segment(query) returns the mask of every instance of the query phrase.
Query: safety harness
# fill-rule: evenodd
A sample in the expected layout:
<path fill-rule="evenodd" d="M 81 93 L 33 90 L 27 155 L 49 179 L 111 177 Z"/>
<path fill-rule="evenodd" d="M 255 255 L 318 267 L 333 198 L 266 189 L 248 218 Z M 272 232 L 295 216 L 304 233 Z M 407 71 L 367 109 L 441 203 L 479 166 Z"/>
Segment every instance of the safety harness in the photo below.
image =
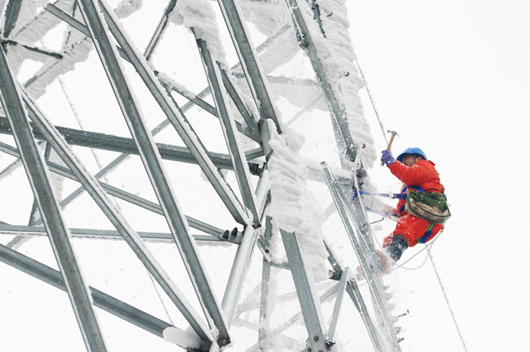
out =
<path fill-rule="evenodd" d="M 377 196 L 386 197 L 392 199 L 402 199 L 407 200 L 407 196 L 409 192 L 409 189 L 418 192 L 422 193 L 426 193 L 422 187 L 418 186 L 409 186 L 405 185 L 400 193 L 378 193 L 376 194 L 363 191 L 359 191 L 354 194 L 351 200 L 352 202 L 358 194 L 362 195 Z M 429 240 L 432 235 L 434 224 L 440 221 L 432 221 L 421 216 L 419 217 L 429 221 L 429 225 L 425 232 L 416 242 L 424 244 Z M 407 202 L 399 209 L 399 213 L 406 210 Z M 416 215 L 415 213 L 411 215 Z"/>

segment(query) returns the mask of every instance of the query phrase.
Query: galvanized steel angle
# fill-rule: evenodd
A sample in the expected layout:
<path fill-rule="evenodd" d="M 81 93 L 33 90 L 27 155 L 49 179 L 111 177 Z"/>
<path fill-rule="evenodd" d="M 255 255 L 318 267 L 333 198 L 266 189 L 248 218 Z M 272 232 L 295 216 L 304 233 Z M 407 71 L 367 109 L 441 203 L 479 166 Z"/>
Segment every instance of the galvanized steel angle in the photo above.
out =
<path fill-rule="evenodd" d="M 169 280 L 167 275 L 149 252 L 137 233 L 130 227 L 118 210 L 108 199 L 105 190 L 110 188 L 115 190 L 117 194 L 122 195 L 127 192 L 115 188 L 98 181 L 86 171 L 54 126 L 47 120 L 27 94 L 22 93 L 33 121 L 57 153 L 68 166 L 70 170 L 54 163 L 48 162 L 52 170 L 64 176 L 70 177 L 80 182 L 115 227 L 143 264 L 172 300 L 202 340 L 211 341 L 207 328 L 174 284 Z"/>
<path fill-rule="evenodd" d="M 69 239 L 69 232 L 55 198 L 44 162 L 33 138 L 29 124 L 15 80 L 10 71 L 4 49 L 0 48 L 0 57 L 1 101 L 8 118 L 25 167 L 28 178 L 41 214 L 46 219 L 45 226 L 58 264 L 68 289 L 68 294 L 88 351 L 106 351 L 105 344 L 89 298 L 88 292 Z"/>
<path fill-rule="evenodd" d="M 152 71 L 148 66 L 144 58 L 137 53 L 135 47 L 123 36 L 121 27 L 119 23 L 114 17 L 113 13 L 104 5 L 102 5 L 110 30 L 117 41 L 130 59 L 133 65 L 142 78 L 155 99 L 177 131 L 185 144 L 197 160 L 200 167 L 231 213 L 235 220 L 242 224 L 247 224 L 245 210 L 237 203 L 237 198 L 227 183 L 222 180 L 219 174 L 208 157 L 207 151 L 203 148 L 202 143 L 198 142 L 198 138 L 195 134 L 192 137 L 184 125 L 183 116 L 168 98 Z M 105 4 L 101 0 L 99 4 Z"/>

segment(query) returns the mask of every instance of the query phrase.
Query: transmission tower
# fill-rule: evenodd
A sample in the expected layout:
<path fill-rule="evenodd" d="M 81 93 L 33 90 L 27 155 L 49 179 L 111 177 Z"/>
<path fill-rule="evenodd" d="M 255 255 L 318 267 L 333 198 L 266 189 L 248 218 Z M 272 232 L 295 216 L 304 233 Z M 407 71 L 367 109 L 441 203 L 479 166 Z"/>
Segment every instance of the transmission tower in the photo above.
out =
<path fill-rule="evenodd" d="M 1 21 L 0 84 L 2 111 L 0 118 L 0 260 L 21 275 L 28 275 L 54 287 L 72 308 L 87 351 L 108 351 L 119 345 L 121 321 L 167 344 L 169 350 L 204 351 L 295 351 L 358 350 L 365 339 L 376 352 L 401 351 L 385 285 L 373 262 L 374 245 L 369 220 L 358 192 L 371 185 L 364 166 L 374 161 L 373 144 L 364 120 L 358 92 L 363 82 L 354 68 L 342 1 L 267 0 L 127 1 L 110 5 L 106 0 L 8 1 L 3 5 Z M 333 249 L 340 240 L 347 244 L 352 256 L 344 258 Z M 5 295 L 17 282 L 0 287 Z M 326 210 L 319 213 L 316 205 L 327 202 Z M 17 315 L 32 315 L 21 308 Z M 364 275 L 355 274 L 358 265 Z"/>

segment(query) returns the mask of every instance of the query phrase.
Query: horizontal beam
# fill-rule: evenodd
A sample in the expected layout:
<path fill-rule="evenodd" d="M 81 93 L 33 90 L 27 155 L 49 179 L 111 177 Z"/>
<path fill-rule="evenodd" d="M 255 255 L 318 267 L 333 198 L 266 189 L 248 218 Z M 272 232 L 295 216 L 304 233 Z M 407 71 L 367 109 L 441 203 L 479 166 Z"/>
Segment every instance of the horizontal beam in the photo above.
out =
<path fill-rule="evenodd" d="M 176 92 L 196 105 L 218 118 L 217 109 L 197 96 L 191 97 L 180 89 L 164 79 L 162 75 L 162 78 L 157 70 L 153 72 L 163 86 Z M 52 4 L 48 4 L 44 9 L 82 33 L 88 37 L 91 37 L 88 28 L 82 23 Z M 162 22 L 167 22 L 167 15 L 174 6 L 175 1 L 171 1 L 173 3 L 169 5 L 157 31 L 149 44 L 149 46 L 146 50 L 145 59 L 149 60 L 157 41 L 160 36 L 160 32 L 165 24 Z M 236 121 L 236 126 L 239 132 L 240 132 L 256 142 L 260 144 L 259 136 L 252 132 L 251 128 L 245 128 L 241 123 Z M 130 59 L 121 47 L 117 46 L 118 52 L 123 59 L 131 63 Z M 245 118 L 247 116 L 241 115 Z"/>
<path fill-rule="evenodd" d="M 90 238 L 116 240 L 124 239 L 118 231 L 112 230 L 89 229 L 79 228 L 69 228 L 70 232 L 73 238 Z M 43 227 L 37 226 L 12 225 L 0 223 L 0 235 L 34 236 L 47 236 L 46 232 Z M 241 237 L 231 236 L 234 238 L 223 239 L 221 234 L 217 235 L 193 235 L 194 239 L 199 242 L 229 242 L 239 244 L 241 241 Z M 136 232 L 140 237 L 147 240 L 160 241 L 173 241 L 173 237 L 170 233 L 152 232 Z"/>
<path fill-rule="evenodd" d="M 163 212 L 159 204 L 146 199 L 116 187 L 110 185 L 102 181 L 98 181 L 101 187 L 110 195 L 158 214 L 163 215 Z M 185 216 L 189 226 L 196 229 L 215 236 L 222 234 L 224 230 L 189 216 Z M 69 179 L 80 182 L 72 172 L 68 168 L 52 162 L 50 161 L 46 161 L 48 167 L 50 171 Z M 9 155 L 20 158 L 20 154 L 17 148 L 11 146 L 0 141 L 0 151 L 4 152 Z M 33 225 L 37 226 L 42 223 L 42 219 L 37 219 Z M 60 205 L 63 205 L 61 201 Z"/>
<path fill-rule="evenodd" d="M 139 155 L 139 151 L 133 139 L 100 133 L 80 130 L 62 127 L 56 127 L 68 144 L 117 152 Z M 160 143 L 156 143 L 162 159 L 193 164 L 197 164 L 196 158 L 192 155 L 188 148 Z M 216 168 L 232 170 L 234 169 L 229 155 L 219 153 L 207 152 Z M 11 128 L 6 117 L 0 117 L 0 134 L 12 134 Z M 248 161 L 264 155 L 260 148 L 256 148 L 245 152 L 245 156 Z M 35 138 L 44 140 L 44 136 L 38 128 L 31 124 Z M 255 163 L 249 163 L 249 167 L 252 172 L 259 172 L 259 164 Z"/>

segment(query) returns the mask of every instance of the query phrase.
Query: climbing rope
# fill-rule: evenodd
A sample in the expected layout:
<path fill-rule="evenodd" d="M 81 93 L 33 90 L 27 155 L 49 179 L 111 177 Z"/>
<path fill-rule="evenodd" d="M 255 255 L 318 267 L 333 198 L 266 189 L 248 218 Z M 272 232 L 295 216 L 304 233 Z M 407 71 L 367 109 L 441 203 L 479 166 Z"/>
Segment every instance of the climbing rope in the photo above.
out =
<path fill-rule="evenodd" d="M 428 253 L 428 257 L 430 258 L 432 266 L 438 281 L 441 289 L 448 308 L 457 331 L 464 350 L 467 352 L 468 351 L 459 326 L 456 319 L 455 315 L 449 302 L 449 300 L 444 287 L 441 281 L 441 279 L 430 252 L 430 249 L 427 249 Z"/>
<path fill-rule="evenodd" d="M 434 263 L 431 253 L 432 246 L 439 237 L 440 232 L 437 236 L 430 241 L 430 243 L 425 245 L 425 247 L 412 256 L 400 265 L 395 265 L 396 269 L 415 270 L 419 269 L 425 265 L 428 259 L 430 259 L 433 269 L 441 289 L 448 308 L 457 331 L 463 348 L 466 352 L 468 351 L 459 326 L 456 319 L 455 315 L 449 302 L 449 300 L 437 269 Z M 388 142 L 385 131 L 368 85 L 363 72 L 360 66 L 358 58 L 356 53 L 354 53 L 354 59 L 370 100 L 373 109 L 377 119 L 386 143 L 388 144 Z M 406 264 L 423 252 L 423 251 L 428 251 L 422 263 L 418 266 L 413 268 L 408 268 L 404 266 Z M 383 248 L 375 238 L 373 231 L 371 231 L 375 243 L 378 243 L 379 248 L 383 251 Z M 392 195 L 381 195 L 391 198 L 393 198 Z M 372 223 L 376 223 L 383 220 L 379 220 Z"/>
<path fill-rule="evenodd" d="M 419 269 L 424 266 L 427 261 L 429 254 L 430 250 L 434 244 L 437 239 L 439 238 L 439 233 L 436 237 L 431 240 L 429 244 L 427 244 L 419 251 L 401 264 L 400 265 L 396 264 L 396 268 L 398 269 L 411 270 L 415 270 Z M 420 255 L 423 251 L 427 251 L 427 255 L 425 257 L 423 261 L 419 266 L 412 268 L 408 268 L 404 266 L 406 264 L 416 257 L 416 256 Z"/>
<path fill-rule="evenodd" d="M 388 146 L 388 140 L 381 120 L 374 101 L 363 72 L 360 66 L 358 58 L 356 53 L 354 51 L 354 59 L 360 75 L 364 84 L 373 109 L 379 124 L 382 133 L 386 143 Z"/>
<path fill-rule="evenodd" d="M 463 347 L 464 351 L 468 351 L 455 315 L 449 301 L 446 291 L 432 257 L 431 252 L 433 246 L 436 241 L 440 236 L 439 235 L 444 231 L 442 231 L 433 238 L 430 243 L 425 245 L 425 247 L 412 256 L 400 265 L 395 264 L 395 270 L 399 269 L 410 270 L 415 270 L 419 269 L 425 265 L 428 259 L 430 259 L 433 269 L 440 287 L 449 311 Z M 427 255 L 425 257 L 423 261 L 419 266 L 412 268 L 408 268 L 403 266 L 419 255 L 424 251 L 427 251 Z M 383 249 L 377 240 L 376 241 L 374 234 L 374 242 L 378 243 L 379 248 L 383 251 Z"/>

